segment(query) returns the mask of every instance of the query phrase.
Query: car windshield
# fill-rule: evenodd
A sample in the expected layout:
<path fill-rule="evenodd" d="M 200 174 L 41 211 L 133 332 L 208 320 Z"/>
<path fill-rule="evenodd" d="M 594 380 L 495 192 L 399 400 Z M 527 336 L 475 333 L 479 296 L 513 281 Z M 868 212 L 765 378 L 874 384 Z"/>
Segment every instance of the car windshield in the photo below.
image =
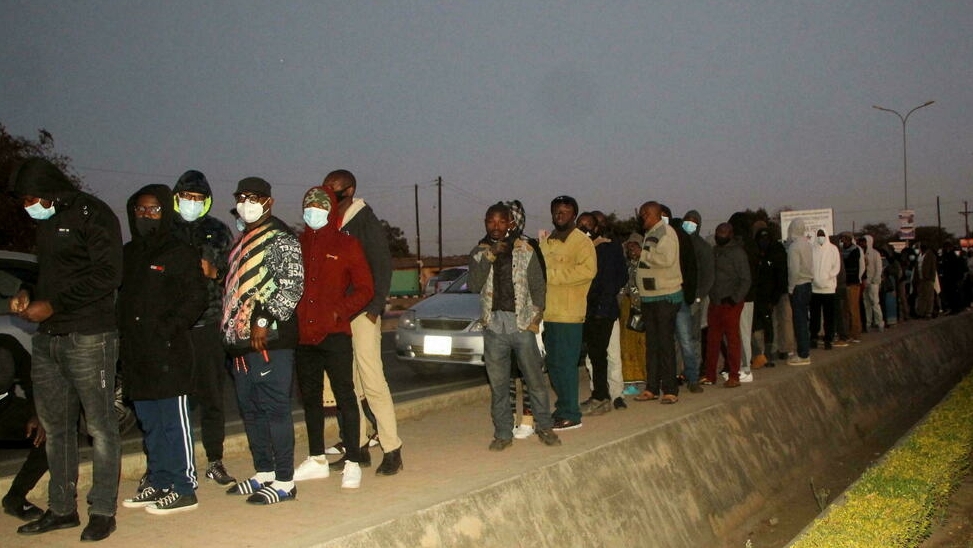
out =
<path fill-rule="evenodd" d="M 447 293 L 471 293 L 467 286 L 468 272 L 464 271 L 461 276 L 456 279 L 444 292 Z"/>

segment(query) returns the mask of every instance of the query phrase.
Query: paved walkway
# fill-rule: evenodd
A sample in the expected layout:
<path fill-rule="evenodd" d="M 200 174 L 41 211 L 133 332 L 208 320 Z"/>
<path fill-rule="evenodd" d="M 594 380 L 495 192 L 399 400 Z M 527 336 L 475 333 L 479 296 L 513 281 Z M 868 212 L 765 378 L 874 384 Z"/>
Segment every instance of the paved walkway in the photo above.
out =
<path fill-rule="evenodd" d="M 375 477 L 373 468 L 381 461 L 381 452 L 372 448 L 373 467 L 364 470 L 362 487 L 354 492 L 342 492 L 338 474 L 326 479 L 298 483 L 298 500 L 267 507 L 247 505 L 243 498 L 225 495 L 224 488 L 211 482 L 202 483 L 198 491 L 199 510 L 170 516 L 153 516 L 140 509 L 118 508 L 118 530 L 101 545 L 130 547 L 148 544 L 171 546 L 313 546 L 467 494 L 542 465 L 551 464 L 633 435 L 649 424 L 673 420 L 743 394 L 764 383 L 780 382 L 806 369 L 783 365 L 755 372 L 756 382 L 735 390 L 707 386 L 703 394 L 691 394 L 683 389 L 678 405 L 629 401 L 629 410 L 612 412 L 600 417 L 586 417 L 581 429 L 561 433 L 562 447 L 545 447 L 534 437 L 517 441 L 501 454 L 486 450 L 492 436 L 488 392 L 485 386 L 445 396 L 436 401 L 410 402 L 400 411 L 400 436 L 404 441 L 402 452 L 405 469 L 394 477 Z M 82 528 L 57 531 L 34 537 L 19 536 L 14 532 L 20 521 L 0 513 L 0 528 L 3 547 L 76 545 Z M 906 324 L 881 334 L 866 334 L 864 342 L 849 349 L 812 350 L 812 359 L 819 364 L 847 352 L 870 347 L 911 328 Z M 253 472 L 242 435 L 227 443 L 238 448 L 225 460 L 228 470 L 242 479 Z M 124 466 L 119 500 L 134 493 L 140 463 Z M 297 443 L 296 458 L 299 462 L 308 455 L 303 437 Z M 582 382 L 582 400 L 587 394 L 586 380 Z M 296 432 L 303 434 L 304 424 L 297 424 Z M 47 501 L 34 499 L 43 506 Z M 87 488 L 81 488 L 82 500 Z"/>

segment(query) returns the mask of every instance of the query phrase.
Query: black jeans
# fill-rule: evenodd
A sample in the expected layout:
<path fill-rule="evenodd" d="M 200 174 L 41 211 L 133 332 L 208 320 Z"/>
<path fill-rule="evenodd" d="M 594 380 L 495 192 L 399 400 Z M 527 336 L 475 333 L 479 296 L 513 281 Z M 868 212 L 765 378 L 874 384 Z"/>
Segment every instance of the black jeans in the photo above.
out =
<path fill-rule="evenodd" d="M 342 424 L 346 458 L 352 462 L 359 462 L 361 441 L 359 431 L 361 419 L 354 387 L 353 350 L 350 336 L 343 333 L 330 334 L 320 343 L 316 345 L 298 345 L 295 357 L 296 373 L 303 404 L 308 437 L 309 455 L 323 455 L 325 451 L 324 430 L 323 375 L 327 373 L 335 398 Z"/>
<path fill-rule="evenodd" d="M 223 459 L 225 432 L 224 385 L 228 375 L 226 354 L 222 344 L 219 326 L 215 324 L 195 327 L 190 331 L 194 354 L 194 393 L 191 399 L 192 407 L 197 408 L 200 416 L 201 437 L 207 460 L 211 462 Z"/>
<path fill-rule="evenodd" d="M 583 332 L 583 341 L 592 366 L 592 378 L 593 388 L 591 398 L 598 400 L 605 400 L 610 399 L 610 395 L 608 383 L 608 373 L 607 350 L 613 326 L 614 320 L 604 317 L 593 317 L 585 320 Z"/>

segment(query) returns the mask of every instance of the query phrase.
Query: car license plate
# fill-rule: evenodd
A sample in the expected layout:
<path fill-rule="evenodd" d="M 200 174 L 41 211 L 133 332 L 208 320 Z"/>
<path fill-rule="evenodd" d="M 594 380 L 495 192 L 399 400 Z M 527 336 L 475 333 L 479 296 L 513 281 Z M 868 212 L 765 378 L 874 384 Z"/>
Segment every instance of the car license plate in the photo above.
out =
<path fill-rule="evenodd" d="M 446 336 L 436 336 L 428 335 L 424 337 L 424 354 L 447 356 L 451 354 L 451 347 L 452 341 L 450 337 Z"/>

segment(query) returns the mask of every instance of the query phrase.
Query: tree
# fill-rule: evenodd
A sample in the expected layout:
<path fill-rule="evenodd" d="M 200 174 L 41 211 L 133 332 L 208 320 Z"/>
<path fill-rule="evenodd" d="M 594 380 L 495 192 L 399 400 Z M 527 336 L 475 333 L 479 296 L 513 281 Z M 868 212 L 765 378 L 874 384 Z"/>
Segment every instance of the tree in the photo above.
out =
<path fill-rule="evenodd" d="M 78 188 L 82 188 L 82 178 L 71 166 L 71 159 L 65 155 L 57 153 L 54 148 L 54 139 L 50 132 L 43 129 L 38 130 L 37 141 L 10 135 L 4 125 L 0 122 L 0 175 L 2 186 L 7 187 L 11 175 L 18 164 L 25 159 L 31 157 L 42 157 L 57 165 Z M 21 202 L 9 191 L 0 194 L 0 249 L 28 252 L 34 248 L 36 224 L 25 212 Z"/>
<path fill-rule="evenodd" d="M 411 256 L 408 241 L 403 232 L 400 228 L 390 225 L 386 220 L 382 219 L 380 221 L 386 233 L 392 257 L 395 258 Z"/>
<path fill-rule="evenodd" d="M 872 223 L 863 225 L 861 232 L 868 235 L 872 236 L 874 249 L 878 249 L 884 246 L 892 240 L 897 240 L 897 233 L 892 230 L 886 223 L 882 222 L 878 223 Z"/>
<path fill-rule="evenodd" d="M 943 244 L 947 241 L 956 241 L 956 237 L 951 233 L 937 226 L 918 226 L 915 231 L 915 241 L 927 243 L 932 249 L 938 250 L 942 248 Z"/>

